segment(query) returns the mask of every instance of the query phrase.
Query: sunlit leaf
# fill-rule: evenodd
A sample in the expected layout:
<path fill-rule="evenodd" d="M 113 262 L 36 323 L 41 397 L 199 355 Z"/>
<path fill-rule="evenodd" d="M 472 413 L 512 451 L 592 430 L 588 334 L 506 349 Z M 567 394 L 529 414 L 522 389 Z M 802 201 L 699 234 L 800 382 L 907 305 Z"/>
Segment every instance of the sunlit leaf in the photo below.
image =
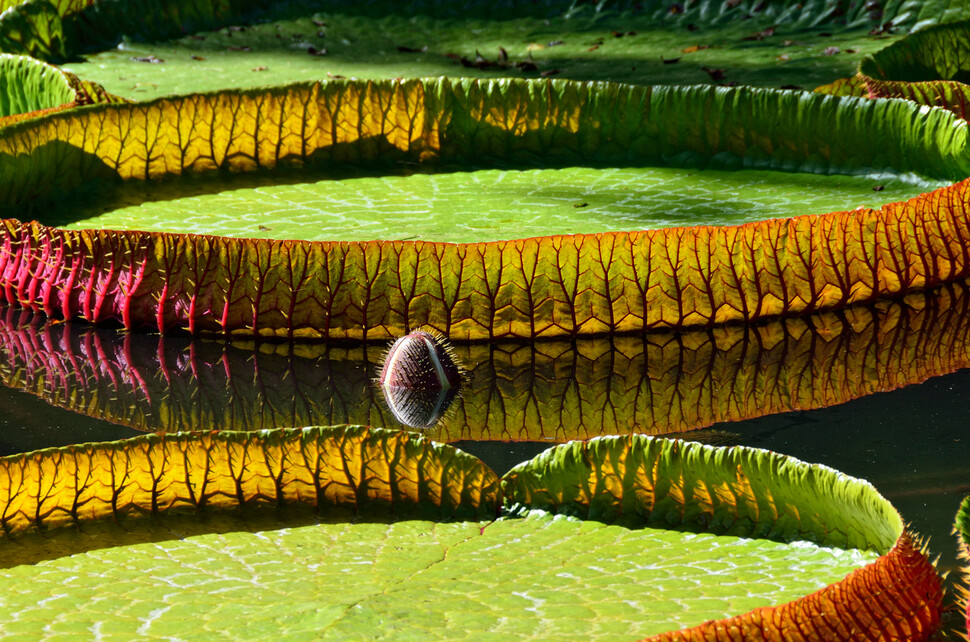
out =
<path fill-rule="evenodd" d="M 957 514 L 954 531 L 958 537 L 960 549 L 959 556 L 965 565 L 970 565 L 970 495 L 963 500 Z M 965 615 L 966 634 L 970 637 L 970 592 L 965 585 L 959 588 L 959 599 Z M 963 571 L 964 582 L 970 581 L 970 569 L 965 567 Z"/>
<path fill-rule="evenodd" d="M 122 102 L 119 98 L 108 93 L 98 84 L 88 81 L 82 81 L 72 74 L 29 57 L 0 54 L 0 126 L 48 113 L 99 102 Z"/>
<path fill-rule="evenodd" d="M 907 9 L 918 11 L 917 21 L 912 27 L 912 31 L 924 29 L 931 26 L 959 21 L 970 18 L 970 4 L 964 0 L 925 0 L 917 3 L 909 3 Z"/>
<path fill-rule="evenodd" d="M 884 554 L 878 561 L 815 594 L 778 606 L 761 609 L 723 621 L 706 622 L 693 629 L 665 635 L 657 639 L 812 639 L 925 639 L 938 625 L 943 592 L 937 574 L 890 504 L 865 483 L 773 453 L 742 448 L 717 449 L 695 443 L 657 440 L 634 434 L 627 437 L 610 437 L 563 445 L 511 470 L 502 480 L 505 502 L 513 508 L 525 507 L 601 521 L 727 533 L 740 536 L 788 540 L 801 539 L 844 547 L 874 548 Z"/>
<path fill-rule="evenodd" d="M 848 78 L 842 78 L 828 84 L 820 86 L 813 90 L 817 93 L 838 96 L 845 96 L 868 97 L 869 91 L 864 78 L 858 74 Z"/>
<path fill-rule="evenodd" d="M 498 479 L 475 458 L 450 448 L 431 444 L 413 434 L 363 428 L 306 430 L 239 433 L 153 435 L 102 445 L 80 445 L 13 456 L 0 460 L 0 526 L 7 535 L 40 528 L 50 528 L 88 520 L 191 509 L 217 509 L 240 506 L 306 504 L 322 510 L 331 506 L 389 514 L 424 514 L 438 518 L 494 515 Z"/>
<path fill-rule="evenodd" d="M 910 35 L 878 52 L 863 59 L 859 69 L 859 78 L 865 85 L 871 98 L 902 98 L 922 105 L 942 107 L 965 119 L 970 117 L 967 106 L 970 95 L 970 87 L 964 83 L 970 78 L 970 20 L 934 26 Z"/>
<path fill-rule="evenodd" d="M 100 51 L 71 62 L 67 68 L 83 77 L 95 79 L 121 94 L 142 99 L 219 89 L 260 87 L 269 82 L 280 84 L 331 77 L 370 78 L 450 76 L 463 77 L 559 77 L 577 80 L 605 80 L 643 84 L 690 84 L 724 82 L 776 88 L 795 85 L 811 87 L 854 72 L 861 57 L 902 36 L 915 13 L 895 2 L 882 3 L 878 13 L 852 2 L 848 18 L 833 2 L 690 2 L 614 3 L 529 2 L 503 8 L 494 0 L 453 3 L 438 1 L 402 4 L 385 0 L 365 3 L 324 3 L 278 2 L 257 16 L 244 11 L 237 22 L 219 30 L 192 33 L 201 23 L 193 19 L 177 34 L 157 32 L 153 19 L 140 19 L 137 25 L 112 27 L 125 32 L 156 29 L 156 34 L 137 34 L 116 49 L 101 19 L 90 21 L 105 34 L 94 39 Z M 900 23 L 874 39 L 869 32 L 893 19 Z M 755 31 L 763 44 L 755 47 L 745 37 Z M 727 69 L 714 81 L 703 69 Z M 840 49 L 840 55 L 824 55 L 833 46 Z"/>
<path fill-rule="evenodd" d="M 454 350 L 469 374 L 453 404 L 430 435 L 440 442 L 473 439 L 555 441 L 634 432 L 665 434 L 771 414 L 830 406 L 876 392 L 892 390 L 970 366 L 970 298 L 964 286 L 955 286 L 871 308 L 853 307 L 844 312 L 684 333 L 654 333 L 647 336 L 528 344 L 460 344 Z M 46 321 L 26 312 L 10 309 L 0 319 L 0 380 L 9 387 L 30 391 L 48 402 L 80 413 L 146 431 L 255 430 L 286 426 L 353 424 L 400 427 L 374 384 L 386 346 L 363 346 L 264 344 L 250 346 L 177 337 L 159 337 Z"/>
<path fill-rule="evenodd" d="M 777 613 L 766 632 L 785 630 L 799 617 L 811 617 L 815 631 L 897 631 L 908 639 L 923 640 L 938 622 L 942 589 L 932 565 L 911 544 L 894 509 L 865 482 L 764 451 L 710 448 L 642 437 L 574 442 L 520 466 L 506 477 L 507 503 L 525 516 L 495 517 L 497 479 L 474 458 L 416 437 L 376 429 L 313 429 L 298 431 L 180 435 L 74 447 L 0 459 L 7 482 L 2 517 L 9 532 L 0 544 L 0 574 L 7 589 L 0 601 L 6 631 L 26 636 L 97 630 L 123 636 L 223 635 L 236 638 L 291 635 L 339 638 L 418 635 L 452 639 L 483 632 L 545 639 L 582 630 L 584 638 L 640 637 L 696 624 L 757 626 Z M 327 512 L 321 520 L 306 514 L 254 512 L 238 515 L 210 510 L 235 505 L 278 505 L 282 499 L 348 507 L 354 512 Z M 839 615 L 854 604 L 860 584 L 871 597 L 865 613 L 845 622 Z M 76 514 L 77 527 L 57 528 L 60 505 Z M 124 519 L 123 515 L 151 511 L 153 519 Z M 180 509 L 200 509 L 206 497 L 202 520 Z M 471 521 L 435 522 L 464 515 Z"/>
<path fill-rule="evenodd" d="M 5 220 L 0 257 L 4 301 L 55 315 L 161 331 L 384 340 L 426 325 L 458 340 L 576 336 L 700 326 L 839 308 L 957 279 L 970 274 L 963 247 L 966 184 L 879 209 L 772 220 L 739 227 L 705 227 L 457 245 L 418 242 L 316 243 L 105 231 L 66 231 Z M 903 101 L 883 102 L 743 89 L 659 88 L 579 84 L 562 81 L 478 83 L 442 80 L 304 85 L 254 92 L 228 92 L 131 105 L 105 105 L 9 127 L 0 137 L 1 199 L 11 207 L 46 192 L 74 189 L 95 178 L 143 179 L 220 170 L 250 171 L 303 164 L 377 166 L 393 162 L 507 163 L 529 167 L 541 156 L 544 163 L 701 164 L 712 158 L 739 166 L 823 172 L 918 171 L 933 178 L 967 174 L 966 131 L 949 113 L 933 112 L 914 118 L 917 108 Z"/>
<path fill-rule="evenodd" d="M 46 224 L 67 229 L 122 229 L 136 227 L 141 231 L 207 234 L 238 238 L 299 239 L 313 241 L 411 240 L 461 243 L 504 240 L 558 234 L 592 233 L 706 225 L 735 225 L 768 219 L 880 205 L 917 196 L 944 183 L 912 180 L 912 176 L 849 176 L 748 169 L 649 167 L 565 167 L 537 169 L 468 169 L 427 173 L 383 173 L 376 171 L 291 172 L 285 175 L 252 174 L 173 182 L 134 182 L 97 190 L 95 198 L 78 198 L 76 193 L 54 200 L 44 200 L 17 213 L 20 219 L 38 218 Z"/>

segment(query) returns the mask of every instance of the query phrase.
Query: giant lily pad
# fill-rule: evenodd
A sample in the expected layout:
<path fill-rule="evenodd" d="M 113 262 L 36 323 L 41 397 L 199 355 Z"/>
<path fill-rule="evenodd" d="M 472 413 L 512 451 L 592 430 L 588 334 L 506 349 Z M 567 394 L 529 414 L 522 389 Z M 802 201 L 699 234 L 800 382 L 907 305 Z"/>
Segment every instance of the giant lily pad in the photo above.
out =
<path fill-rule="evenodd" d="M 7 587 L 0 604 L 8 630 L 27 635 L 94 630 L 121 635 L 182 635 L 202 631 L 240 637 L 284 634 L 454 637 L 494 631 L 517 635 L 643 636 L 697 624 L 707 631 L 731 626 L 772 638 L 800 625 L 806 634 L 864 636 L 890 630 L 912 639 L 925 639 L 938 623 L 941 595 L 939 579 L 892 507 L 866 483 L 764 451 L 714 448 L 637 436 L 574 442 L 520 466 L 502 480 L 503 501 L 493 473 L 471 457 L 406 433 L 351 428 L 159 436 L 47 451 L 0 460 L 4 475 L 2 522 L 8 534 L 0 549 Z M 327 511 L 321 521 L 285 511 L 277 524 L 255 507 L 297 503 Z M 216 509 L 249 505 L 248 522 L 238 522 Z M 685 567 L 674 551 L 698 553 Z M 183 511 L 202 510 L 209 518 L 195 522 Z M 495 519 L 502 501 L 512 512 Z"/>
<path fill-rule="evenodd" d="M 900 98 L 922 105 L 944 108 L 964 119 L 970 117 L 967 107 L 970 91 L 966 82 L 970 74 L 970 21 L 965 20 L 947 20 L 911 34 L 862 59 L 857 74 L 820 87 L 815 91 L 836 95 L 853 95 L 874 98 Z M 961 13 L 967 18 L 970 4 L 956 1 L 953 6 L 960 12 L 951 12 L 951 17 Z"/>
<path fill-rule="evenodd" d="M 510 242 L 460 244 L 405 242 L 338 243 L 246 240 L 144 232 L 69 231 L 6 220 L 1 258 L 3 300 L 50 314 L 162 331 L 383 340 L 424 324 L 458 339 L 547 338 L 689 327 L 810 313 L 900 294 L 968 276 L 963 184 L 879 209 L 763 221 L 750 225 L 544 237 Z M 428 165 L 501 163 L 516 166 L 593 164 L 702 166 L 712 162 L 733 166 L 828 173 L 919 172 L 923 177 L 952 178 L 967 175 L 966 128 L 947 112 L 922 113 L 907 102 L 880 102 L 744 89 L 652 88 L 562 82 L 460 82 L 438 81 L 309 84 L 256 92 L 229 92 L 130 105 L 106 105 L 33 120 L 0 132 L 0 175 L 9 176 L 2 198 L 10 207 L 29 202 L 43 192 L 76 189 L 94 178 L 150 179 L 221 170 L 248 171 L 298 165 L 382 167 L 395 161 Z"/>
<path fill-rule="evenodd" d="M 481 77 L 554 75 L 575 80 L 607 80 L 645 84 L 741 83 L 756 86 L 814 86 L 854 71 L 859 59 L 901 36 L 900 31 L 870 35 L 872 29 L 914 12 L 888 6 L 881 17 L 871 16 L 857 4 L 846 21 L 823 3 L 754 3 L 749 6 L 699 6 L 710 3 L 685 3 L 685 12 L 670 12 L 668 6 L 645 7 L 561 2 L 517 4 L 512 11 L 495 8 L 493 2 L 448 3 L 430 2 L 418 7 L 392 3 L 279 3 L 266 13 L 216 31 L 177 34 L 176 39 L 160 42 L 150 35 L 85 57 L 85 62 L 67 65 L 74 72 L 106 84 L 114 91 L 142 99 L 174 94 L 321 79 L 327 76 L 366 78 L 453 76 Z"/>
<path fill-rule="evenodd" d="M 955 532 L 958 537 L 960 549 L 960 557 L 966 563 L 970 563 L 970 496 L 967 496 L 962 502 L 956 517 Z M 965 615 L 965 622 L 967 634 L 970 635 L 970 593 L 964 585 L 961 589 L 960 599 Z M 970 581 L 970 570 L 964 568 L 964 581 Z"/>
<path fill-rule="evenodd" d="M 859 78 L 871 97 L 890 97 L 901 98 L 925 105 L 941 107 L 955 113 L 962 118 L 968 118 L 967 101 L 970 96 L 970 89 L 965 82 L 970 76 L 968 57 L 970 53 L 970 21 L 963 21 L 934 26 L 914 34 L 864 59 L 859 68 Z"/>
<path fill-rule="evenodd" d="M 844 75 L 834 69 L 851 66 L 854 57 L 881 44 L 868 33 L 885 25 L 908 27 L 924 14 L 936 15 L 911 0 L 889 0 L 874 7 L 861 3 L 772 1 L 768 2 L 575 2 L 552 0 L 517 5 L 513 11 L 493 0 L 477 0 L 456 5 L 448 2 L 287 2 L 271 3 L 259 1 L 138 3 L 29 0 L 9 3 L 10 11 L 0 21 L 0 49 L 59 61 L 81 52 L 110 49 L 125 37 L 121 52 L 99 54 L 82 74 L 140 90 L 149 84 L 173 88 L 173 82 L 194 84 L 201 77 L 224 88 L 258 82 L 259 75 L 277 75 L 286 81 L 316 79 L 325 73 L 353 75 L 380 73 L 384 77 L 442 74 L 465 68 L 472 73 L 562 73 L 572 78 L 662 82 L 698 82 L 709 78 L 704 70 L 730 64 L 732 80 L 753 84 L 759 81 L 783 85 L 782 78 Z M 222 33 L 195 32 L 228 24 Z M 884 28 L 877 35 L 883 39 L 893 30 Z M 151 42 L 173 37 L 182 39 L 167 43 Z M 686 48 L 689 58 L 680 62 Z M 248 29 L 240 24 L 258 23 Z"/>
<path fill-rule="evenodd" d="M 927 293 L 914 293 L 902 301 L 750 326 L 732 326 L 709 331 L 533 344 L 461 344 L 454 351 L 469 373 L 460 392 L 430 435 L 439 441 L 480 440 L 556 441 L 635 432 L 660 435 L 771 414 L 825 407 L 877 392 L 894 389 L 970 366 L 968 295 L 965 284 Z M 180 337 L 158 337 L 46 320 L 28 312 L 8 309 L 0 321 L 0 380 L 9 387 L 28 390 L 54 405 L 144 431 L 251 430 L 295 426 L 350 423 L 406 428 L 392 414 L 374 381 L 386 347 L 283 344 L 239 345 Z"/>
<path fill-rule="evenodd" d="M 73 74 L 26 56 L 0 54 L 0 125 L 6 125 L 30 116 L 101 102 L 124 102 L 119 97 L 109 94 L 97 83 L 82 80 Z"/>

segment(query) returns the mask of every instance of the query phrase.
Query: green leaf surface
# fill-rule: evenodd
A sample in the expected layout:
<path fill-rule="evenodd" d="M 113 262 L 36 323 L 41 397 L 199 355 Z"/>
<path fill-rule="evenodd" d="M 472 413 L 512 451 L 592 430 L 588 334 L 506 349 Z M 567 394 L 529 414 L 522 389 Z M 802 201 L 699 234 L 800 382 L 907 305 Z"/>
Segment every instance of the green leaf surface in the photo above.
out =
<path fill-rule="evenodd" d="M 913 32 L 937 25 L 964 20 L 970 18 L 970 3 L 965 0 L 925 0 L 918 5 L 917 22 L 910 28 Z"/>
<path fill-rule="evenodd" d="M 301 239 L 314 241 L 413 240 L 476 242 L 537 236 L 704 225 L 734 225 L 768 219 L 879 205 L 910 198 L 944 184 L 888 174 L 852 177 L 749 170 L 732 171 L 665 168 L 605 168 L 575 167 L 558 169 L 457 171 L 431 174 L 330 176 L 318 181 L 299 181 L 306 176 L 283 177 L 257 176 L 174 183 L 136 183 L 91 195 L 92 199 L 73 198 L 44 203 L 22 214 L 68 229 L 135 229 L 144 231 L 209 234 L 241 238 Z"/>
<path fill-rule="evenodd" d="M 265 639 L 267 634 L 336 638 L 422 636 L 449 640 L 487 632 L 533 638 L 615 638 L 660 633 L 773 605 L 818 604 L 798 598 L 818 590 L 844 592 L 846 604 L 822 603 L 821 623 L 850 604 L 857 586 L 881 586 L 891 605 L 916 581 L 926 596 L 939 581 L 921 554 L 902 567 L 919 580 L 880 575 L 880 569 L 912 551 L 895 510 L 866 483 L 761 450 L 711 448 L 643 437 L 575 442 L 517 467 L 503 482 L 516 514 L 487 522 L 489 475 L 475 459 L 408 434 L 353 428 L 263 432 L 256 436 L 184 434 L 45 451 L 0 459 L 5 537 L 0 548 L 0 576 L 8 587 L 0 597 L 0 614 L 8 631 L 41 639 L 62 634 L 145 636 L 225 635 L 234 639 Z M 547 501 L 587 465 L 589 513 L 580 520 L 535 509 L 541 506 L 564 512 Z M 405 495 L 440 507 L 441 515 L 472 514 L 471 520 L 446 523 L 415 521 L 399 510 Z M 322 521 L 289 508 L 272 515 L 267 506 L 321 504 L 324 493 L 338 502 Z M 933 619 L 933 600 L 914 605 L 922 627 Z M 351 517 L 366 496 L 370 507 L 365 518 Z M 216 510 L 234 505 L 249 507 L 236 514 Z M 624 504 L 624 516 L 603 507 Z M 74 521 L 60 519 L 72 505 Z M 715 519 L 697 520 L 713 507 Z M 151 520 L 136 516 L 150 507 Z"/>
<path fill-rule="evenodd" d="M 59 69 L 24 56 L 0 55 L 0 117 L 8 116 L 53 108 L 75 101 L 76 97 L 69 78 Z"/>
<path fill-rule="evenodd" d="M 961 80 L 970 75 L 970 44 L 967 37 L 970 32 L 970 21 L 963 21 L 934 26 L 913 34 L 863 59 L 859 71 L 875 79 L 914 82 L 934 80 Z"/>
<path fill-rule="evenodd" d="M 878 558 L 878 554 L 712 535 L 624 527 L 553 518 L 539 513 L 528 518 L 482 522 L 326 523 L 265 531 L 217 533 L 102 549 L 27 566 L 0 569 L 0 580 L 8 587 L 0 598 L 0 612 L 6 633 L 38 639 L 97 631 L 103 635 L 148 637 L 221 635 L 236 639 L 265 639 L 269 636 L 308 636 L 327 639 L 400 639 L 401 635 L 453 640 L 483 634 L 539 639 L 632 639 L 791 600 L 842 579 L 847 573 Z"/>
<path fill-rule="evenodd" d="M 73 62 L 65 67 L 84 77 L 100 82 L 114 92 L 142 100 L 168 95 L 226 88 L 247 88 L 340 76 L 360 78 L 455 76 L 490 78 L 502 76 L 537 77 L 542 73 L 578 80 L 606 80 L 644 84 L 702 84 L 731 82 L 764 87 L 801 86 L 808 89 L 854 72 L 859 60 L 900 36 L 870 36 L 871 25 L 849 29 L 824 26 L 805 28 L 783 22 L 727 20 L 718 26 L 689 31 L 644 14 L 612 11 L 574 16 L 556 15 L 546 19 L 503 12 L 503 19 L 473 17 L 438 17 L 397 13 L 355 15 L 351 9 L 296 12 L 281 7 L 267 22 L 186 36 L 167 42 L 126 42 L 119 48 L 85 56 L 84 63 Z M 754 39 L 762 30 L 775 25 L 771 36 Z M 705 69 L 721 69 L 720 78 L 715 79 Z M 503 49 L 509 61 L 498 63 Z M 490 63 L 476 62 L 478 54 Z"/>
<path fill-rule="evenodd" d="M 933 26 L 913 34 L 872 55 L 866 56 L 860 66 L 858 77 L 872 98 L 901 98 L 923 105 L 941 107 L 965 119 L 970 117 L 967 105 L 970 98 L 970 87 L 966 84 L 970 77 L 970 20 Z"/>
<path fill-rule="evenodd" d="M 373 66 L 355 64 L 363 58 L 381 64 L 384 77 L 453 73 L 454 59 L 466 58 L 465 68 L 478 69 L 476 50 L 491 58 L 499 56 L 499 47 L 513 57 L 494 60 L 491 69 L 523 71 L 514 64 L 527 62 L 526 73 L 560 73 L 575 79 L 609 79 L 638 82 L 703 82 L 707 69 L 732 69 L 731 81 L 778 86 L 801 82 L 811 87 L 845 75 L 858 56 L 873 49 L 871 29 L 891 22 L 897 29 L 916 20 L 919 3 L 912 0 L 887 0 L 874 8 L 862 2 L 838 3 L 828 0 L 794 2 L 790 0 L 725 2 L 712 0 L 674 4 L 665 1 L 576 3 L 559 0 L 516 5 L 513 11 L 494 1 L 451 3 L 441 1 L 400 3 L 384 1 L 361 3 L 256 2 L 243 0 L 156 2 L 103 0 L 96 2 L 30 0 L 14 7 L 0 22 L 0 47 L 58 61 L 85 51 L 111 49 L 123 36 L 141 40 L 158 40 L 228 25 L 224 38 L 207 33 L 188 41 L 130 49 L 119 56 L 95 56 L 94 65 L 120 69 L 130 57 L 166 61 L 168 73 L 136 78 L 113 70 L 103 77 L 110 85 L 158 95 L 170 94 L 177 81 L 195 82 L 201 69 L 210 82 L 223 77 L 221 87 L 250 86 L 254 68 L 296 80 L 316 79 L 321 65 L 305 59 L 326 57 L 329 73 L 355 75 L 373 73 Z M 691 47 L 719 48 L 719 53 L 705 53 L 674 71 L 680 53 Z M 203 65 L 186 65 L 195 51 L 209 52 L 220 59 Z M 550 56 L 529 57 L 528 53 L 552 42 L 562 50 Z M 265 57 L 254 66 L 252 56 L 222 56 L 229 47 L 246 54 L 258 52 Z M 250 22 L 265 23 L 265 29 L 246 30 L 238 25 Z M 179 85 L 178 94 L 191 89 Z M 889 28 L 875 34 L 884 38 Z"/>
<path fill-rule="evenodd" d="M 528 338 L 638 331 L 658 327 L 686 327 L 824 310 L 961 278 L 970 270 L 957 244 L 964 233 L 963 184 L 879 209 L 761 221 L 751 225 L 546 237 L 512 243 L 437 244 L 424 242 L 308 243 L 134 232 L 69 231 L 6 219 L 3 258 L 4 300 L 53 314 L 161 331 L 364 339 L 385 339 L 425 324 L 457 339 Z M 723 167 L 859 175 L 920 172 L 922 178 L 960 177 L 967 172 L 966 125 L 950 113 L 922 109 L 904 101 L 880 101 L 754 89 L 644 87 L 563 81 L 438 81 L 342 82 L 193 96 L 128 105 L 101 105 L 11 126 L 0 132 L 0 176 L 11 176 L 0 199 L 13 207 L 103 180 L 160 178 L 231 171 L 253 172 L 309 165 L 326 168 L 398 169 L 397 164 L 497 166 L 523 168 L 581 165 Z"/>

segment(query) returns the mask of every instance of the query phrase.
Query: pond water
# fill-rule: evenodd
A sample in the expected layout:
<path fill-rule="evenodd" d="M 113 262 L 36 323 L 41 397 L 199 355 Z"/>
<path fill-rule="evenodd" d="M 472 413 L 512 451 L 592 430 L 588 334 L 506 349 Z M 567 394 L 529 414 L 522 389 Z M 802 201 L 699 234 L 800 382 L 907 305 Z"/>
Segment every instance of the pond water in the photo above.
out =
<path fill-rule="evenodd" d="M 566 342 L 456 345 L 457 355 L 469 372 L 465 383 L 429 436 L 476 454 L 500 474 L 557 442 L 606 434 L 642 432 L 767 448 L 870 480 L 920 533 L 931 537 L 931 552 L 941 555 L 941 569 L 956 568 L 956 542 L 950 531 L 958 503 L 970 490 L 970 438 L 966 433 L 966 411 L 970 401 L 970 289 L 964 283 L 872 307 L 855 307 L 841 313 L 706 331 Z M 270 427 L 356 423 L 400 427 L 390 400 L 373 383 L 386 345 L 344 346 L 216 341 L 124 333 L 67 322 L 54 322 L 7 307 L 0 314 L 0 455 L 46 447 L 122 438 L 156 430 L 225 429 L 253 430 Z"/>

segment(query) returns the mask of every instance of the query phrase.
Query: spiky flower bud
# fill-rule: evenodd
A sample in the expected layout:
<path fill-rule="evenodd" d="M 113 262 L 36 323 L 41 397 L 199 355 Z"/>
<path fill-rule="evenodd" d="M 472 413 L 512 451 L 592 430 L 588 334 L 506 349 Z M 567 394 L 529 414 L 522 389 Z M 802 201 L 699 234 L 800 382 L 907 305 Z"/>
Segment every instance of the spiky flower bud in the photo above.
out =
<path fill-rule="evenodd" d="M 382 387 L 405 388 L 420 390 L 442 390 L 459 386 L 462 372 L 456 361 L 450 348 L 444 338 L 423 330 L 418 330 L 398 339 L 391 347 L 386 356 L 379 380 Z"/>
<path fill-rule="evenodd" d="M 388 351 L 378 380 L 388 406 L 395 418 L 403 424 L 414 428 L 429 429 L 437 423 L 454 399 L 461 382 L 462 370 L 444 338 L 432 332 L 418 330 L 397 340 Z"/>

